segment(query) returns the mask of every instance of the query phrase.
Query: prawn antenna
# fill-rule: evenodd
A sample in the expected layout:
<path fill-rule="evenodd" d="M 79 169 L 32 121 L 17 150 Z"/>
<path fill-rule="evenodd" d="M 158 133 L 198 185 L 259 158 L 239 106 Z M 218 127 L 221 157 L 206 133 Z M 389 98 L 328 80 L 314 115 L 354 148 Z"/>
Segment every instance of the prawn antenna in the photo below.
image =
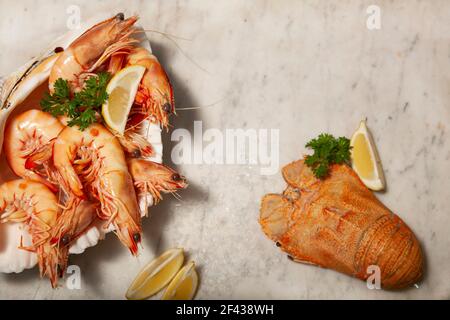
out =
<path fill-rule="evenodd" d="M 181 195 L 176 192 L 173 192 L 171 193 L 172 195 L 177 201 L 182 202 L 183 202 Z"/>
<path fill-rule="evenodd" d="M 223 98 L 218 100 L 210 104 L 201 106 L 191 106 L 180 108 L 179 109 L 177 106 L 176 111 L 186 111 L 193 110 L 204 109 L 214 107 L 218 105 L 225 100 L 226 100 L 226 97 Z"/>
<path fill-rule="evenodd" d="M 173 43 L 183 56 L 187 59 L 193 64 L 204 72 L 210 75 L 212 74 L 206 69 L 201 66 L 187 54 L 184 51 L 175 39 L 177 39 L 187 41 L 193 41 L 190 39 L 184 38 L 166 33 L 154 30 L 148 29 L 144 29 L 145 32 L 151 32 L 156 33 L 161 35 Z"/>

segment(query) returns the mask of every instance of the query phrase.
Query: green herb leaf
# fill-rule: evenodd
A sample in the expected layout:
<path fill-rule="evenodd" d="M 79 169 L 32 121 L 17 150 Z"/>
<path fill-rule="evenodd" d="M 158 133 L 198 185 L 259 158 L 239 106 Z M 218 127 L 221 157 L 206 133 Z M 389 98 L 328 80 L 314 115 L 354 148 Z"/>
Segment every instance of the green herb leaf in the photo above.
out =
<path fill-rule="evenodd" d="M 108 98 L 106 90 L 107 85 L 110 79 L 110 73 L 102 72 L 95 76 L 91 77 L 86 80 L 82 91 L 78 92 L 71 96 L 70 87 L 68 81 L 60 78 L 55 81 L 53 94 L 46 94 L 40 103 L 42 110 L 51 113 L 54 117 L 65 115 L 69 116 L 68 126 L 78 126 L 81 132 L 97 120 L 96 113 L 100 111 L 101 107 Z"/>
<path fill-rule="evenodd" d="M 311 155 L 306 156 L 305 160 L 305 164 L 310 167 L 317 178 L 323 179 L 327 177 L 329 173 L 329 167 L 333 164 L 350 164 L 350 140 L 345 137 L 340 137 L 336 139 L 335 137 L 329 134 L 324 133 L 315 138 L 310 141 L 306 144 L 306 148 L 310 148 L 315 152 Z"/>
<path fill-rule="evenodd" d="M 46 93 L 40 103 L 43 110 L 50 113 L 54 116 L 60 116 L 65 114 L 67 109 L 70 102 L 70 90 L 69 85 L 67 81 L 62 79 L 57 79 L 54 85 L 54 94 L 52 95 Z"/>
<path fill-rule="evenodd" d="M 89 108 L 85 110 L 81 113 L 81 114 L 73 118 L 69 121 L 68 122 L 68 126 L 78 126 L 81 131 L 85 130 L 89 125 L 95 122 L 96 122 L 96 112 L 93 108 Z"/>

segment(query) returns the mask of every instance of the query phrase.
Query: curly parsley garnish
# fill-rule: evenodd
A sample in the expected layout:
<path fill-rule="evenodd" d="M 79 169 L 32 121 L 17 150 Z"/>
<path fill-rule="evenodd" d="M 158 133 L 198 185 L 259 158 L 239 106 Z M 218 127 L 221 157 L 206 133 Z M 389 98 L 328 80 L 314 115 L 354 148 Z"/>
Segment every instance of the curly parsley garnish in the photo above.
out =
<path fill-rule="evenodd" d="M 306 165 L 310 167 L 317 178 L 322 179 L 327 178 L 329 171 L 329 167 L 333 164 L 350 164 L 350 140 L 345 137 L 336 138 L 330 134 L 322 133 L 317 138 L 313 139 L 306 144 L 306 147 L 314 150 L 314 154 L 306 156 L 305 161 Z"/>
<path fill-rule="evenodd" d="M 110 73 L 103 72 L 86 80 L 84 87 L 81 91 L 71 95 L 70 89 L 68 81 L 60 78 L 54 83 L 54 94 L 46 93 L 40 104 L 43 110 L 50 113 L 55 117 L 65 115 L 69 117 L 68 125 L 73 126 L 77 125 L 82 132 L 85 129 L 91 124 L 96 122 L 96 112 L 100 110 L 104 102 L 108 99 L 108 95 L 106 91 L 106 87 L 110 79 Z"/>

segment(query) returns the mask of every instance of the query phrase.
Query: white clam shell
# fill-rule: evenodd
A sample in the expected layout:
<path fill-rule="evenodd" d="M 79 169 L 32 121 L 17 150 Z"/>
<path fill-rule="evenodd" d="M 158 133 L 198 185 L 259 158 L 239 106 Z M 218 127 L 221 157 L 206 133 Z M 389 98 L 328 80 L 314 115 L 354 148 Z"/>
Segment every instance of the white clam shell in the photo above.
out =
<path fill-rule="evenodd" d="M 33 59 L 7 78 L 0 78 L 0 151 L 2 145 L 4 128 L 10 113 L 24 101 L 31 93 L 48 79 L 49 73 L 54 61 L 51 59 L 41 62 L 47 57 L 51 56 L 54 48 L 59 47 L 65 48 L 85 31 L 95 24 L 109 18 L 110 15 L 101 14 L 83 23 L 79 29 L 70 31 L 58 39 L 38 58 Z M 31 238 L 23 224 L 15 223 L 0 224 L 0 272 L 7 273 L 18 273 L 34 267 L 37 263 L 36 254 L 18 248 L 22 236 L 24 245 L 31 244 Z M 76 240 L 69 250 L 71 254 L 81 254 L 88 248 L 96 245 L 98 241 L 104 238 L 105 234 L 114 231 L 112 227 L 105 229 L 103 221 L 97 220 L 85 233 Z M 147 159 L 161 163 L 163 148 L 161 137 L 161 125 L 147 122 L 143 124 L 142 132 L 155 149 L 155 155 Z M 148 207 L 153 204 L 153 199 L 150 194 L 139 199 L 139 204 L 143 216 L 147 213 Z M 0 158 L 0 183 L 12 179 L 11 174 L 4 173 L 3 166 L 7 166 L 4 156 Z M 150 44 L 145 34 L 141 33 L 141 45 L 151 52 Z M 30 65 L 37 69 L 40 65 L 40 72 L 32 72 Z M 23 78 L 19 85 L 16 83 Z M 118 241 L 118 238 L 110 241 Z"/>
<path fill-rule="evenodd" d="M 8 224 L 0 224 L 0 271 L 5 273 L 18 272 L 34 267 L 37 263 L 37 255 L 25 250 L 18 249 L 18 247 L 22 236 L 22 243 L 24 246 L 31 245 L 31 236 L 24 229 L 24 225 L 20 223 L 12 223 Z"/>

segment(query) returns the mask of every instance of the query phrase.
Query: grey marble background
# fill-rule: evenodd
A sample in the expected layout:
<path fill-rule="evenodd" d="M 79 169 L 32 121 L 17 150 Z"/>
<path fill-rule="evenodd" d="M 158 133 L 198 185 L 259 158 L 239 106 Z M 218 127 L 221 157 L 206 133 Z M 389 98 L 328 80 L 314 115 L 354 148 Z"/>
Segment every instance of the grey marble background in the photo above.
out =
<path fill-rule="evenodd" d="M 389 188 L 377 196 L 409 224 L 421 241 L 427 260 L 426 276 L 418 288 L 397 292 L 367 289 L 365 283 L 332 271 L 291 262 L 262 233 L 257 221 L 260 198 L 266 193 L 282 191 L 284 184 L 280 175 L 262 176 L 257 165 L 181 165 L 177 168 L 187 176 L 191 184 L 180 202 L 170 197 L 152 211 L 152 217 L 144 222 L 145 237 L 141 256 L 134 260 L 112 235 L 80 256 L 73 256 L 71 263 L 79 265 L 82 271 L 82 290 L 51 289 L 47 280 L 39 280 L 36 268 L 17 275 L 0 275 L 0 298 L 44 299 L 121 298 L 139 269 L 153 257 L 169 247 L 183 246 L 189 258 L 197 261 L 201 281 L 197 299 L 246 298 L 290 299 L 349 298 L 373 299 L 450 298 L 450 208 L 450 144 L 449 139 L 450 101 L 450 1 L 375 1 L 381 7 L 381 29 L 371 31 L 366 28 L 366 9 L 373 1 L 132 1 L 30 1 L 0 0 L 0 75 L 11 72 L 65 31 L 69 4 L 79 5 L 83 19 L 101 11 L 139 13 L 144 28 L 187 38 L 176 40 L 179 47 L 158 33 L 148 32 L 155 53 L 161 60 L 173 82 L 178 108 L 215 105 L 192 111 L 181 111 L 173 123 L 175 128 L 193 129 L 193 120 L 202 120 L 204 128 L 280 129 L 280 166 L 301 156 L 306 142 L 321 132 L 350 136 L 362 118 L 367 117 L 380 152 Z M 170 150 L 176 144 L 165 134 L 165 162 L 171 164 Z"/>

